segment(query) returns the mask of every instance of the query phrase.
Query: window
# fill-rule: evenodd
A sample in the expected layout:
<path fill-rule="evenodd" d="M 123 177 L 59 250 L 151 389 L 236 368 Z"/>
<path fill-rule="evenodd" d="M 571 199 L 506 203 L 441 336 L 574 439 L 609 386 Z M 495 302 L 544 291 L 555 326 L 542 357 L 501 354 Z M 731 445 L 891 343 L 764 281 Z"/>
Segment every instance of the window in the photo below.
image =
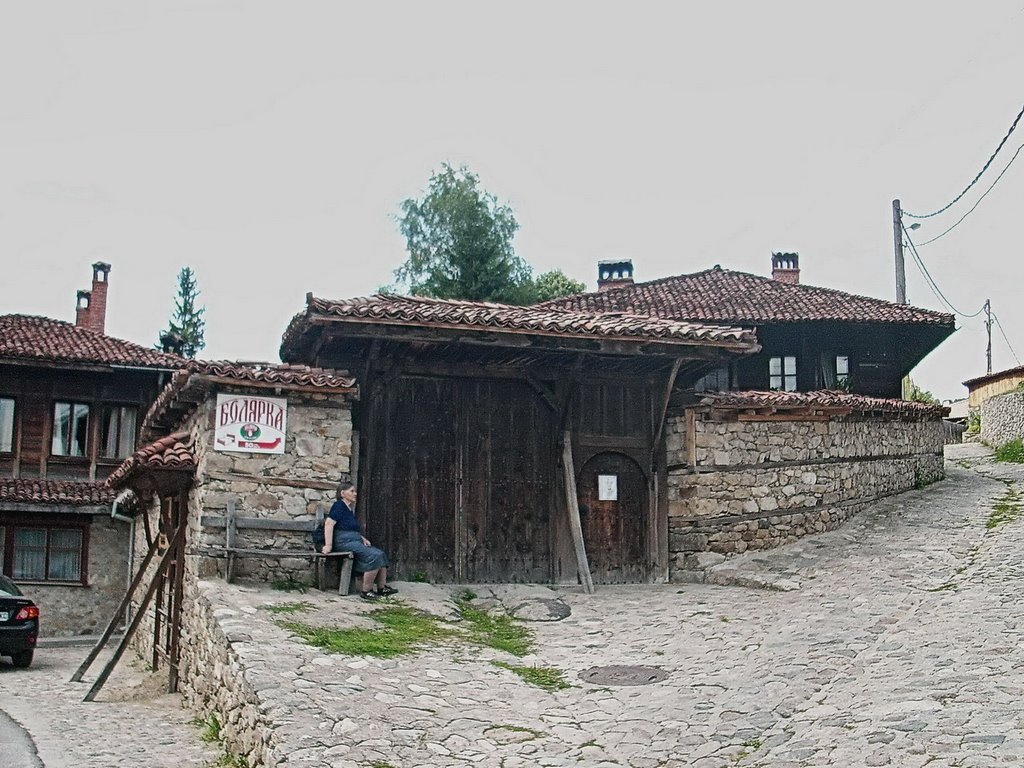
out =
<path fill-rule="evenodd" d="M 694 385 L 694 390 L 698 392 L 721 392 L 730 390 L 730 372 L 728 368 L 725 367 L 714 370 L 706 374 L 697 381 Z"/>
<path fill-rule="evenodd" d="M 772 390 L 797 391 L 796 356 L 786 356 L 784 357 L 771 357 L 769 361 L 769 388 Z"/>
<path fill-rule="evenodd" d="M 4 559 L 5 565 L 4 572 L 16 581 L 48 581 L 85 583 L 83 567 L 86 537 L 84 527 L 73 528 L 30 525 L 12 525 L 6 527 L 5 555 Z"/>
<path fill-rule="evenodd" d="M 77 403 L 56 402 L 55 406 L 51 453 L 56 456 L 65 456 L 82 457 L 86 456 L 86 450 L 89 416 L 89 409 L 88 405 Z"/>
<path fill-rule="evenodd" d="M 112 406 L 104 410 L 101 428 L 101 456 L 107 458 L 127 458 L 134 451 L 136 432 L 136 408 L 124 406 Z"/>
<path fill-rule="evenodd" d="M 835 357 L 835 363 L 836 381 L 839 386 L 845 388 L 849 386 L 849 357 L 844 355 Z"/>
<path fill-rule="evenodd" d="M 15 403 L 12 398 L 0 397 L 0 453 L 7 453 L 12 452 L 13 448 L 14 432 L 14 411 Z"/>

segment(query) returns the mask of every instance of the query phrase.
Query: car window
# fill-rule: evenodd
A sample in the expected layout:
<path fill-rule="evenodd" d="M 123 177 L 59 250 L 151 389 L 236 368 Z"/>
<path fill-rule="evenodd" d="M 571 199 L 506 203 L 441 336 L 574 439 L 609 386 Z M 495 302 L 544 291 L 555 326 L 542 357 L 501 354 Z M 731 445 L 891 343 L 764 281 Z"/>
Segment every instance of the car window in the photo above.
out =
<path fill-rule="evenodd" d="M 9 596 L 21 596 L 22 593 L 12 580 L 4 576 L 0 576 L 0 595 Z"/>

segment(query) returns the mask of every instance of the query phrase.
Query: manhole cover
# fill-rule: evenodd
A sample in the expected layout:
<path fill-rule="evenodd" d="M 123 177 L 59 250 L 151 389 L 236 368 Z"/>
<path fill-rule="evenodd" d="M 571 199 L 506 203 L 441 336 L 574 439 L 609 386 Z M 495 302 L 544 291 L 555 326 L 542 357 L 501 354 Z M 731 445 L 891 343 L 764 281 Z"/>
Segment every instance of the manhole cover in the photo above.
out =
<path fill-rule="evenodd" d="M 611 665 L 609 666 L 593 667 L 580 673 L 580 678 L 587 682 L 602 685 L 617 685 L 621 686 L 638 685 L 644 685 L 664 681 L 668 676 L 668 672 L 658 667 L 637 665 Z"/>

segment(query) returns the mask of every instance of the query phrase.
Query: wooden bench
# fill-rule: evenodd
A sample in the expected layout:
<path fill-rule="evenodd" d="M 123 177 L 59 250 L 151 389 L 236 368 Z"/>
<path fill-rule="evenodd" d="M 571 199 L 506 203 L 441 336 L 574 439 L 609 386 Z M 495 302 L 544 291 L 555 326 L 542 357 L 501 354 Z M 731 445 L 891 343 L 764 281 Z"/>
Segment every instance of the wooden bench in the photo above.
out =
<path fill-rule="evenodd" d="M 339 561 L 338 595 L 349 595 L 351 586 L 354 557 L 352 551 L 332 551 L 326 555 L 314 549 L 260 548 L 238 546 L 238 529 L 300 532 L 309 534 L 322 523 L 324 517 L 323 510 L 318 508 L 316 521 L 281 520 L 240 516 L 237 512 L 235 501 L 229 499 L 225 516 L 202 516 L 201 523 L 202 527 L 225 528 L 225 542 L 223 547 L 207 548 L 206 554 L 226 557 L 225 579 L 229 584 L 234 580 L 236 559 L 250 557 L 272 559 L 298 558 L 311 560 L 314 567 L 314 585 L 321 590 L 326 590 L 327 580 L 327 563 Z"/>

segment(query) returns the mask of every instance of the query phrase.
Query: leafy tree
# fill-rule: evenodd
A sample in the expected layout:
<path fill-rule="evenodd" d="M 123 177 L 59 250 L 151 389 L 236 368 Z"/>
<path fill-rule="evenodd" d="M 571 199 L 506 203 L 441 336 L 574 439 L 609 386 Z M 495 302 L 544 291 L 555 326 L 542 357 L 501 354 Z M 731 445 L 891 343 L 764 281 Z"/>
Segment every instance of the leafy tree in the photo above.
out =
<path fill-rule="evenodd" d="M 178 275 L 178 293 L 175 303 L 175 312 L 170 321 L 168 330 L 161 332 L 158 347 L 171 351 L 189 358 L 194 358 L 205 346 L 204 334 L 205 330 L 205 306 L 196 308 L 196 301 L 199 295 L 195 275 L 188 266 L 182 268 Z"/>
<path fill-rule="evenodd" d="M 906 399 L 911 401 L 937 405 L 941 404 L 939 400 L 930 392 L 919 387 L 913 380 L 908 378 L 908 391 Z"/>
<path fill-rule="evenodd" d="M 511 242 L 519 226 L 511 208 L 479 186 L 479 177 L 465 166 L 456 169 L 445 163 L 441 171 L 431 176 L 429 187 L 422 199 L 407 199 L 402 204 L 398 224 L 407 244 L 408 258 L 394 273 L 399 284 L 407 285 L 412 295 L 525 304 L 583 290 L 583 286 L 556 270 L 534 279 L 531 267 L 516 253 Z"/>
<path fill-rule="evenodd" d="M 585 284 L 579 281 L 574 280 L 565 275 L 561 270 L 552 270 L 536 277 L 532 282 L 533 295 L 529 303 L 536 303 L 564 296 L 580 293 L 586 290 Z"/>

